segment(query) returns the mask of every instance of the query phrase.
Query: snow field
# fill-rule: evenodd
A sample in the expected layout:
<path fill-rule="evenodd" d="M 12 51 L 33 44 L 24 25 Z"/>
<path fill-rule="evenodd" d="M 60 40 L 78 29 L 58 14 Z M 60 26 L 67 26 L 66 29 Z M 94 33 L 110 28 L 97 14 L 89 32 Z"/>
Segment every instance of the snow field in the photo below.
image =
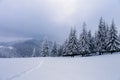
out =
<path fill-rule="evenodd" d="M 84 57 L 73 57 L 75 58 L 67 57 L 59 57 L 54 58 L 50 57 L 42 58 L 43 57 L 37 58 L 18 58 L 4 59 L 0 59 L 0 80 L 120 80 L 120 69 L 119 71 L 120 65 L 120 54 L 116 54 L 112 55 L 104 55 L 100 56 Z"/>

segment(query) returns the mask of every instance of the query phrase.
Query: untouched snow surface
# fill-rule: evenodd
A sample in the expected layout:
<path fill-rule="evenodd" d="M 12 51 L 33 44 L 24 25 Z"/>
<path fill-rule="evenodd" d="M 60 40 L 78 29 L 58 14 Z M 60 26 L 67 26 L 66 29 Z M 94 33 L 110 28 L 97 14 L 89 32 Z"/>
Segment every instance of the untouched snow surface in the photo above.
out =
<path fill-rule="evenodd" d="M 0 80 L 120 80 L 120 54 L 116 54 L 112 55 L 97 56 L 91 57 L 76 57 L 72 58 L 70 57 L 50 58 L 51 57 L 45 58 L 17 58 L 5 59 L 1 58 L 0 61 Z"/>

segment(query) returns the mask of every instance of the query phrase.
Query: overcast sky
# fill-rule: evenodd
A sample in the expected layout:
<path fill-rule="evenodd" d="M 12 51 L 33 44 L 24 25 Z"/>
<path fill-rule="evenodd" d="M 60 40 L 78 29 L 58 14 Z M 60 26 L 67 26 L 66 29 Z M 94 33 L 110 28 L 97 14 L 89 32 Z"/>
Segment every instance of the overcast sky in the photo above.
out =
<path fill-rule="evenodd" d="M 22 37 L 33 37 L 46 36 L 51 39 L 54 40 L 60 41 L 65 39 L 68 34 L 68 33 L 70 30 L 71 26 L 76 26 L 77 30 L 77 32 L 80 32 L 82 28 L 82 24 L 85 20 L 87 24 L 87 28 L 92 30 L 93 33 L 98 27 L 99 20 L 101 16 L 110 24 L 112 19 L 114 19 L 119 31 L 120 31 L 120 0 L 0 0 L 0 36 L 5 37 L 17 37 L 15 36 Z"/>

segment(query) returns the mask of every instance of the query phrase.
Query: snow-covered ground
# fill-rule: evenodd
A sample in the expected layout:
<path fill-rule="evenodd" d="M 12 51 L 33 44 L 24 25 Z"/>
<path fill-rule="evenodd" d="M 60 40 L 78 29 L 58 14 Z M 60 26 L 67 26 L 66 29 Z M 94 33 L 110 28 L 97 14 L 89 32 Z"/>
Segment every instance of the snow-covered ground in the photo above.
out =
<path fill-rule="evenodd" d="M 47 58 L 16 58 L 6 59 L 1 58 L 0 61 L 0 80 L 120 80 L 120 54 L 115 54 L 113 55 L 105 55 L 101 56 L 85 57 L 76 57 L 72 58 L 70 57 L 50 58 L 51 57 Z"/>

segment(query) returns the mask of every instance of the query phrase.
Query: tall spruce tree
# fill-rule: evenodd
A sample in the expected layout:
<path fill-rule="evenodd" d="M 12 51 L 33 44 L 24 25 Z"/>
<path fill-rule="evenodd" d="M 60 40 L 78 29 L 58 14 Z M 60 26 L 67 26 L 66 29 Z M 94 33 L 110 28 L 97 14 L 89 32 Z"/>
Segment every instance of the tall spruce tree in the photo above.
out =
<path fill-rule="evenodd" d="M 86 56 L 86 55 L 90 54 L 89 43 L 87 31 L 85 27 L 86 27 L 86 23 L 83 23 L 83 30 L 81 34 L 80 34 L 79 47 L 79 51 L 82 56 Z"/>
<path fill-rule="evenodd" d="M 63 55 L 63 45 L 60 45 L 58 48 L 58 57 Z"/>
<path fill-rule="evenodd" d="M 54 42 L 51 52 L 51 55 L 50 56 L 54 57 L 58 56 L 58 51 L 56 42 Z"/>
<path fill-rule="evenodd" d="M 99 53 L 100 56 L 104 51 L 105 53 L 106 40 L 106 27 L 105 23 L 101 17 L 100 22 L 98 28 L 97 39 L 98 37 L 97 42 L 97 49 Z"/>
<path fill-rule="evenodd" d="M 48 41 L 46 40 L 43 42 L 41 55 L 42 57 L 46 57 L 49 56 L 49 48 Z"/>
<path fill-rule="evenodd" d="M 92 37 L 91 32 L 89 29 L 88 35 L 89 47 L 89 49 L 91 53 L 94 52 L 95 47 L 94 42 L 94 37 Z"/>
<path fill-rule="evenodd" d="M 73 56 L 77 54 L 78 54 L 78 42 L 76 34 L 76 29 L 74 28 L 73 30 L 71 27 L 71 32 L 70 32 L 68 40 L 66 41 L 64 47 L 64 51 L 63 51 L 65 56 L 69 56 L 67 55 L 72 56 Z"/>
<path fill-rule="evenodd" d="M 94 46 L 95 46 L 94 50 L 95 54 L 98 50 L 98 32 L 96 30 L 94 37 Z"/>
<path fill-rule="evenodd" d="M 63 47 L 62 56 L 65 56 L 67 54 L 67 50 L 68 40 L 66 39 L 64 43 L 62 45 Z"/>
<path fill-rule="evenodd" d="M 107 43 L 106 48 L 110 53 L 111 51 L 111 55 L 114 51 L 115 52 L 120 50 L 120 42 L 118 37 L 117 32 L 114 21 L 113 19 L 111 26 L 110 25 L 109 36 Z"/>
<path fill-rule="evenodd" d="M 37 49 L 33 48 L 33 52 L 31 57 L 35 57 L 36 55 L 36 50 Z"/>

